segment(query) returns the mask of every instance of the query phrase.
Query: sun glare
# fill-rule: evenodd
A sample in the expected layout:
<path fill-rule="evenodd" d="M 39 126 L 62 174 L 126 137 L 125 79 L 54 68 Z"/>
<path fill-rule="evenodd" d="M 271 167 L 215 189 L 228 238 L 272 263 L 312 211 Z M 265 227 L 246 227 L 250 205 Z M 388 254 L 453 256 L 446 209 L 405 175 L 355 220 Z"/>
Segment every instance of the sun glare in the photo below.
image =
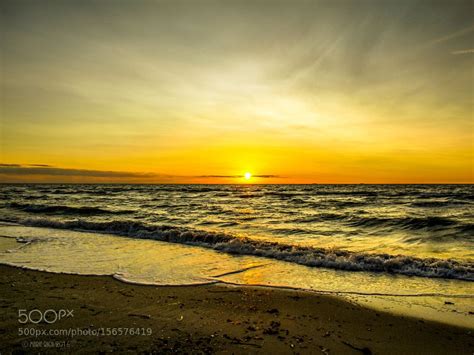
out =
<path fill-rule="evenodd" d="M 252 176 L 250 172 L 246 172 L 244 175 L 244 178 L 247 180 L 249 180 L 251 177 Z"/>

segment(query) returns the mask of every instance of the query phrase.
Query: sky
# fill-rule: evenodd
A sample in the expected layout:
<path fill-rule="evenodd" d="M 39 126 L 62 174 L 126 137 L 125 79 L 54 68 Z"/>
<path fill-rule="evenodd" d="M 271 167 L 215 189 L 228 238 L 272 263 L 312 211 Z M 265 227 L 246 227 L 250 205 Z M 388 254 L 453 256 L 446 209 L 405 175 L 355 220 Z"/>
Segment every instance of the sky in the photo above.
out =
<path fill-rule="evenodd" d="M 473 70 L 474 46 L 473 1 L 359 0 L 333 1 L 204 1 L 200 0 L 144 1 L 99 0 L 93 1 L 1 1 L 0 150 L 0 182 L 124 182 L 141 183 L 454 183 L 474 183 Z M 242 178 L 246 171 L 254 175 L 248 181 Z"/>

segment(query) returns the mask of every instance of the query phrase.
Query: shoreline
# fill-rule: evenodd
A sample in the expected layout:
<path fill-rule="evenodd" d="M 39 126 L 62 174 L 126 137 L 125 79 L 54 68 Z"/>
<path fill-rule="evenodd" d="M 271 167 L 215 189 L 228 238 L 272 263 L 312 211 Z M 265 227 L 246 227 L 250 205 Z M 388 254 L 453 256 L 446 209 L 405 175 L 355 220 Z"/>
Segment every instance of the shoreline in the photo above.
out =
<path fill-rule="evenodd" d="M 239 286 L 219 283 L 203 285 L 169 286 L 141 285 L 123 282 L 111 276 L 75 275 L 32 270 L 0 264 L 0 280 L 2 287 L 0 339 L 2 352 L 25 351 L 70 351 L 74 352 L 109 351 L 211 353 L 352 353 L 417 353 L 444 354 L 448 353 L 469 354 L 474 353 L 474 338 L 472 329 L 409 317 L 400 316 L 364 307 L 336 296 L 306 291 L 254 286 Z M 75 317 L 59 320 L 53 324 L 18 324 L 18 309 L 46 311 L 65 309 L 73 310 Z M 80 329 L 83 333 L 75 336 L 19 336 L 19 328 L 31 328 L 37 331 L 56 329 Z M 151 335 L 106 335 L 93 336 L 85 334 L 86 329 L 118 332 L 118 329 L 151 329 Z"/>
<path fill-rule="evenodd" d="M 415 293 L 411 294 L 393 293 L 376 293 L 378 292 L 369 293 L 354 291 L 338 291 L 311 289 L 277 285 L 255 284 L 243 284 L 215 279 L 211 279 L 201 283 L 179 284 L 158 284 L 135 281 L 119 277 L 115 275 L 87 274 L 80 274 L 37 269 L 22 265 L 22 266 L 11 264 L 7 262 L 0 262 L 0 266 L 4 266 L 27 271 L 34 271 L 52 274 L 91 277 L 109 277 L 122 283 L 138 286 L 157 287 L 193 287 L 217 285 L 225 287 L 236 287 L 260 289 L 272 289 L 286 291 L 303 292 L 303 293 L 340 298 L 347 295 L 352 296 L 364 296 L 369 297 L 373 296 L 411 298 L 424 297 L 466 298 L 473 298 L 474 294 L 446 294 L 441 292 L 437 293 Z M 15 239 L 15 237 L 10 237 L 0 236 L 0 238 L 8 238 Z M 398 315 L 396 313 L 386 312 L 394 315 Z M 27 245 L 31 242 L 27 242 L 23 245 Z"/>

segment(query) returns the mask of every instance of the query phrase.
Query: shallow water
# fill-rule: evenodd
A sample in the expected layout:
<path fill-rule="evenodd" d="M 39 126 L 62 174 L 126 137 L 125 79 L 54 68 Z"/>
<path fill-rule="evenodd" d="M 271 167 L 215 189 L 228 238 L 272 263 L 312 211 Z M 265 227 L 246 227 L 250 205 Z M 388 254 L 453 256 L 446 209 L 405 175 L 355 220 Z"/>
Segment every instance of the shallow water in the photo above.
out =
<path fill-rule="evenodd" d="M 472 282 L 447 279 L 400 276 L 366 272 L 349 272 L 305 266 L 262 257 L 234 255 L 205 248 L 145 239 L 138 239 L 102 234 L 10 225 L 1 225 L 0 230 L 1 240 L 11 242 L 17 240 L 21 242 L 14 245 L 4 242 L 3 246 L 9 244 L 9 251 L 0 252 L 0 263 L 44 271 L 91 275 L 111 275 L 122 281 L 143 284 L 166 285 L 192 285 L 219 282 L 233 284 L 296 288 L 337 295 L 353 301 L 384 310 L 407 315 L 417 315 L 421 317 L 474 328 L 471 312 L 474 298 Z M 456 304 L 450 307 L 445 304 L 446 299 Z"/>
<path fill-rule="evenodd" d="M 474 188 L 469 185 L 204 185 L 0 185 L 1 220 L 20 224 L 0 226 L 0 235 L 23 239 L 30 242 L 0 254 L 0 262 L 20 266 L 57 272 L 110 275 L 131 282 L 174 285 L 214 282 L 292 287 L 333 293 L 380 308 L 474 327 L 472 319 L 474 287 L 474 237 Z M 455 306 L 443 303 L 454 299 Z"/>

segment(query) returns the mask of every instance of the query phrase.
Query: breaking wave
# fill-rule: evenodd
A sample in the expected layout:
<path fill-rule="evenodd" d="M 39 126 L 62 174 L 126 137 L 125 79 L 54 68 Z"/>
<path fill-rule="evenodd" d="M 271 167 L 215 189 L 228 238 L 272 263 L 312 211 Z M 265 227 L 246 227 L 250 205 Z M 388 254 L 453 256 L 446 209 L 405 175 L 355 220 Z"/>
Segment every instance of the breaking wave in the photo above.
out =
<path fill-rule="evenodd" d="M 414 231 L 432 231 L 452 229 L 460 235 L 470 233 L 474 230 L 474 224 L 460 221 L 445 217 L 430 216 L 422 217 L 389 217 L 367 216 L 362 215 L 356 216 L 352 214 L 338 213 L 321 213 L 296 217 L 290 222 L 299 223 L 315 223 L 329 221 L 336 221 L 352 227 L 359 227 L 377 229 L 388 229 Z"/>
<path fill-rule="evenodd" d="M 308 247 L 242 238 L 225 233 L 215 232 L 165 225 L 155 225 L 132 221 L 121 221 L 93 222 L 84 220 L 60 221 L 41 218 L 21 221 L 23 225 L 95 232 L 113 234 L 132 238 L 147 239 L 205 247 L 232 254 L 249 255 L 264 257 L 295 263 L 312 267 L 322 267 L 340 270 L 378 272 L 435 278 L 443 278 L 474 281 L 474 262 L 461 262 L 449 259 L 423 258 L 401 255 L 378 254 L 360 253 L 336 249 Z"/>
<path fill-rule="evenodd" d="M 127 210 L 114 211 L 101 208 L 97 207 L 79 207 L 56 205 L 27 204 L 17 203 L 9 203 L 8 207 L 12 208 L 26 212 L 33 213 L 65 214 L 76 215 L 89 215 L 112 214 L 124 214 L 133 213 L 133 211 Z"/>

